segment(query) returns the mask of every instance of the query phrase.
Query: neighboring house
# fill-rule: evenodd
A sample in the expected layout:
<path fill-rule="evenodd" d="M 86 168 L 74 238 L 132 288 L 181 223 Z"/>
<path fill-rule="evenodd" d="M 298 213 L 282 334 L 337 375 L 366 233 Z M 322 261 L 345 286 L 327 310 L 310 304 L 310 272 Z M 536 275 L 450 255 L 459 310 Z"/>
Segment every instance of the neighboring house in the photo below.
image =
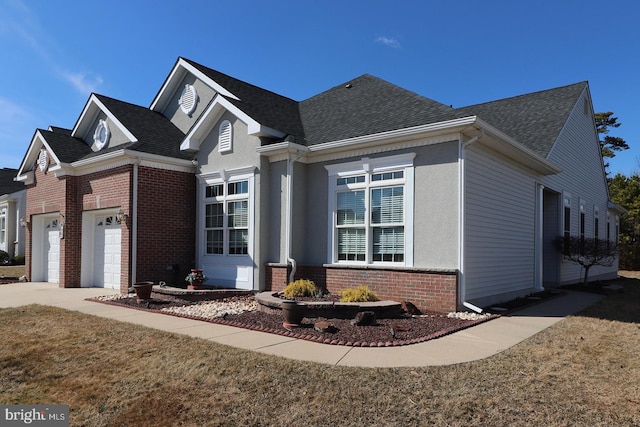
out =
<path fill-rule="evenodd" d="M 257 290 L 280 290 L 292 278 L 309 278 L 333 292 L 365 283 L 382 298 L 412 302 L 422 309 L 457 310 L 467 301 L 481 306 L 557 285 L 580 281 L 580 268 L 565 261 L 553 243 L 563 233 L 616 240 L 619 210 L 610 204 L 587 82 L 462 108 L 452 108 L 366 74 L 299 102 L 249 84 L 180 57 L 148 109 L 92 93 L 73 129 L 36 130 L 17 177 L 27 185 L 27 270 L 31 281 L 51 281 L 66 287 L 101 286 L 125 290 L 136 280 L 166 280 L 168 270 L 181 282 L 191 267 L 203 268 L 211 285 Z M 616 277 L 617 267 L 594 267 L 592 279 Z"/>
<path fill-rule="evenodd" d="M 10 258 L 25 254 L 25 234 L 24 230 L 20 225 L 20 218 L 24 216 L 26 209 L 26 192 L 24 184 L 14 180 L 19 170 L 8 168 L 2 168 L 0 171 L 0 250 L 7 252 Z"/>

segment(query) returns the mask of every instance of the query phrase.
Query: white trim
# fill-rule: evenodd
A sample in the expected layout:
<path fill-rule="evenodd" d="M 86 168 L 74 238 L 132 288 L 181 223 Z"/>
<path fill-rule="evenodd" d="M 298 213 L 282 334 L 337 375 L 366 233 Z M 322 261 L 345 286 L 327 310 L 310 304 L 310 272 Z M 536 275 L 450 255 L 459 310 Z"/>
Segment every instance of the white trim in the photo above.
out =
<path fill-rule="evenodd" d="M 239 100 L 237 96 L 233 94 L 193 66 L 183 58 L 179 58 L 165 82 L 152 102 L 150 108 L 152 110 L 164 109 L 175 91 L 174 89 L 182 82 L 185 75 L 189 73 L 205 83 L 217 92 L 234 99 Z"/>
<path fill-rule="evenodd" d="M 228 111 L 241 121 L 247 125 L 249 135 L 262 136 L 268 136 L 278 138 L 282 138 L 287 134 L 262 125 L 241 110 L 224 97 L 216 94 L 212 101 L 196 123 L 185 137 L 180 146 L 180 150 L 199 150 L 201 144 L 215 127 L 216 123 L 222 114 L 221 108 Z"/>
<path fill-rule="evenodd" d="M 198 206 L 197 215 L 196 259 L 198 268 L 203 268 L 212 285 L 230 286 L 243 289 L 254 289 L 254 263 L 256 226 L 255 221 L 255 173 L 257 169 L 253 166 L 235 169 L 215 171 L 199 175 L 199 184 L 197 202 Z M 247 254 L 228 254 L 228 242 L 226 242 L 223 254 L 206 254 L 205 223 L 205 206 L 210 199 L 205 198 L 207 185 L 221 184 L 225 185 L 223 204 L 235 200 L 248 200 L 248 227 L 249 235 L 247 245 Z M 227 184 L 239 181 L 248 181 L 248 195 L 227 195 Z"/>
<path fill-rule="evenodd" d="M 73 137 L 82 138 L 86 133 L 89 126 L 93 124 L 98 114 L 96 108 L 104 113 L 107 117 L 125 136 L 130 142 L 137 142 L 138 140 L 98 98 L 95 94 L 92 94 L 89 99 L 78 120 L 72 131 L 71 136 Z M 88 117 L 91 112 L 91 118 Z"/>

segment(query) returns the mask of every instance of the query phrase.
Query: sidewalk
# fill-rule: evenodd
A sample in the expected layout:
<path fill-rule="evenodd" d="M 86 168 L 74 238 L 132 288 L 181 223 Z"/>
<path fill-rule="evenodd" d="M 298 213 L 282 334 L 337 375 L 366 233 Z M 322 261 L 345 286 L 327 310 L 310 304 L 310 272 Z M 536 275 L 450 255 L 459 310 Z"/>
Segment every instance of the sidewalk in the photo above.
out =
<path fill-rule="evenodd" d="M 0 308 L 15 307 L 31 304 L 48 305 L 145 326 L 156 329 L 210 340 L 222 344 L 292 359 L 303 360 L 339 366 L 366 367 L 415 367 L 457 364 L 486 358 L 505 350 L 558 322 L 568 315 L 581 311 L 603 298 L 599 295 L 571 291 L 566 295 L 478 325 L 438 339 L 406 346 L 383 348 L 363 348 L 321 344 L 288 337 L 160 314 L 103 304 L 85 300 L 99 295 L 116 294 L 116 291 L 99 288 L 61 288 L 49 283 L 16 283 L 0 286 Z"/>

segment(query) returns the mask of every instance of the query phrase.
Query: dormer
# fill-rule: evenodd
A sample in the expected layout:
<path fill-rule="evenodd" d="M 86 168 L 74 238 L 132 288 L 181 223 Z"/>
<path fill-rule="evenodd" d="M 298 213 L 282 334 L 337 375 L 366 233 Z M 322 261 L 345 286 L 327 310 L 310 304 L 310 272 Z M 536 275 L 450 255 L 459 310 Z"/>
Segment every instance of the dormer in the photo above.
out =
<path fill-rule="evenodd" d="M 104 97 L 92 93 L 71 133 L 71 136 L 85 141 L 92 151 L 96 152 L 121 145 L 137 141 L 137 139 L 103 103 Z"/>

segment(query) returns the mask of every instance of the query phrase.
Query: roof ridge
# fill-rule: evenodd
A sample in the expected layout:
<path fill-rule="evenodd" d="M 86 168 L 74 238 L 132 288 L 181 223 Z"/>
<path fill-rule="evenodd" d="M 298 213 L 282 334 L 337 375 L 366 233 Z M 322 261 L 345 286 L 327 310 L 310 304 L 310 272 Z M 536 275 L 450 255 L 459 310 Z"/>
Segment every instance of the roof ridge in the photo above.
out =
<path fill-rule="evenodd" d="M 575 86 L 583 85 L 584 86 L 588 85 L 588 81 L 587 80 L 574 83 L 546 89 L 521 94 L 493 100 L 467 105 L 460 107 L 455 108 L 455 110 L 460 110 L 493 103 L 504 101 L 513 100 L 519 98 L 529 97 L 546 93 L 553 91 L 564 89 Z"/>
<path fill-rule="evenodd" d="M 206 71 L 222 76 L 222 77 L 259 90 L 270 93 L 279 97 L 295 102 L 300 102 L 294 99 L 273 91 L 257 85 L 237 78 L 223 72 L 219 71 L 207 66 L 201 64 L 197 62 L 184 57 L 179 57 L 204 72 L 209 77 L 215 80 L 212 76 L 207 73 Z"/>

